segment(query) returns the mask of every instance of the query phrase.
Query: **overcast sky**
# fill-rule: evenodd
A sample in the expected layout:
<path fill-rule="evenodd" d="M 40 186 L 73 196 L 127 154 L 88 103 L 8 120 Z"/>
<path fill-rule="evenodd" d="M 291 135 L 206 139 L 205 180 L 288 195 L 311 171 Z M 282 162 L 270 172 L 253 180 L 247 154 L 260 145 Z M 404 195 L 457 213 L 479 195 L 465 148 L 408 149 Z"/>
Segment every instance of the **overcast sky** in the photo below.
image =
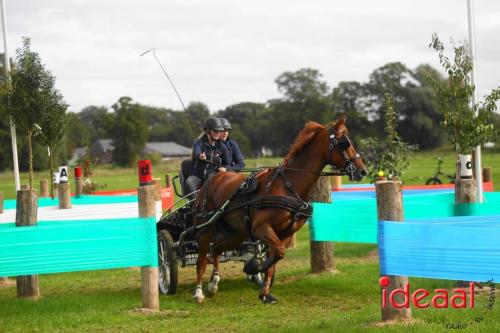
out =
<path fill-rule="evenodd" d="M 126 0 L 54 0 L 48 1 L 26 0 L 6 0 L 9 54 L 13 58 L 23 35 L 32 38 L 32 49 L 39 53 L 45 65 L 57 77 L 56 86 L 63 94 L 72 112 L 89 105 L 111 106 L 120 96 L 128 96 L 143 104 L 180 109 L 180 104 L 152 55 L 138 57 L 144 51 L 152 47 L 174 81 L 185 103 L 200 101 L 206 103 L 213 112 L 232 104 L 245 101 L 263 102 L 280 96 L 274 80 L 281 73 L 307 67 L 318 69 L 332 88 L 341 81 L 354 80 L 365 83 L 373 70 L 389 62 L 400 61 L 412 69 L 422 63 L 429 63 L 438 69 L 437 54 L 428 47 L 433 31 L 449 46 L 449 39 L 462 40 L 467 38 L 467 0 L 377 0 L 334 1 L 330 0 L 257 0 L 247 1 L 225 0 L 134 1 Z M 475 0 L 477 75 L 478 93 L 482 96 L 500 84 L 500 0 Z"/>

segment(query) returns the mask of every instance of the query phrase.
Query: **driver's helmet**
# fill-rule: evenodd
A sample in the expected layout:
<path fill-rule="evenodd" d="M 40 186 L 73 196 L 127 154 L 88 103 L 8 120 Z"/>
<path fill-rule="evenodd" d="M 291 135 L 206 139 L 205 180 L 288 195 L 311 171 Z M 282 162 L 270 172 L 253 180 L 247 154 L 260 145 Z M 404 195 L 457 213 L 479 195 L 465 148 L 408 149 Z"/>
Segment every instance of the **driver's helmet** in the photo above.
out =
<path fill-rule="evenodd" d="M 222 124 L 224 130 L 232 130 L 232 128 L 231 124 L 228 119 L 224 118 L 219 118 Z"/>
<path fill-rule="evenodd" d="M 220 120 L 220 118 L 214 117 L 210 117 L 205 121 L 204 126 L 203 125 L 204 130 L 221 131 L 225 130 L 224 129 Z"/>

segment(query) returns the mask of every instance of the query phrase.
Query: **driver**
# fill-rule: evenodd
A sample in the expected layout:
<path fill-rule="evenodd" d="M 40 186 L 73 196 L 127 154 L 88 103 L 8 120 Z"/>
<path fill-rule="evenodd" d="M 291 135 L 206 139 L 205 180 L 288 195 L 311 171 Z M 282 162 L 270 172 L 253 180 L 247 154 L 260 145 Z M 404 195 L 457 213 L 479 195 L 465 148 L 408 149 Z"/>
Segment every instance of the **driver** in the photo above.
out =
<path fill-rule="evenodd" d="M 229 164 L 232 170 L 237 171 L 241 171 L 245 167 L 244 158 L 238 145 L 235 140 L 229 138 L 229 132 L 232 128 L 231 123 L 225 118 L 219 118 L 222 124 L 223 130 L 220 137 L 221 142 L 227 147 L 229 154 Z"/>
<path fill-rule="evenodd" d="M 202 183 L 218 171 L 225 172 L 230 164 L 228 151 L 225 145 L 220 142 L 219 139 L 223 129 L 220 119 L 215 117 L 209 117 L 204 124 L 204 132 L 200 138 L 196 140 L 193 146 L 193 162 L 189 177 L 186 180 L 186 188 L 188 193 L 192 193 L 201 187 Z"/>

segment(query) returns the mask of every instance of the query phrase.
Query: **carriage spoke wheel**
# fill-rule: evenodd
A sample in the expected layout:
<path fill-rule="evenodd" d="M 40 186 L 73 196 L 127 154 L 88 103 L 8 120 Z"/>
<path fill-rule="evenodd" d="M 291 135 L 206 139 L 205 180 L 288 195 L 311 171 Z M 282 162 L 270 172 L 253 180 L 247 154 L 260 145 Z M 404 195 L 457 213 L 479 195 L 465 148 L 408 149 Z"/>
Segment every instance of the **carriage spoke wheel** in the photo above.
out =
<path fill-rule="evenodd" d="M 178 272 L 177 257 L 172 236 L 167 230 L 160 230 L 158 233 L 158 260 L 159 282 L 159 291 L 163 294 L 167 294 L 171 295 L 176 293 L 178 278 Z"/>

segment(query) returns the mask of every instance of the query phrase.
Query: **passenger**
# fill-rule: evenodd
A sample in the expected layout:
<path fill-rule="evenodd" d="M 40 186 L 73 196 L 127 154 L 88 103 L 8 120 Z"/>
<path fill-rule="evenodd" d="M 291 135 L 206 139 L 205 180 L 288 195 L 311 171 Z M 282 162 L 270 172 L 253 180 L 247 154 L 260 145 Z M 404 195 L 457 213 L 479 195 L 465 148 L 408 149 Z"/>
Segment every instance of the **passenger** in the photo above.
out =
<path fill-rule="evenodd" d="M 229 121 L 225 118 L 218 118 L 221 120 L 222 126 L 224 130 L 221 134 L 220 139 L 223 144 L 227 147 L 229 153 L 230 169 L 236 171 L 240 171 L 245 168 L 244 158 L 236 141 L 228 138 L 230 129 L 232 131 L 232 127 Z"/>
<path fill-rule="evenodd" d="M 204 128 L 204 132 L 200 138 L 193 143 L 193 162 L 190 174 L 186 180 L 186 187 L 187 193 L 191 193 L 200 188 L 203 182 L 218 171 L 226 171 L 230 164 L 229 155 L 227 147 L 218 140 L 223 130 L 223 128 L 219 118 L 211 117 L 205 121 Z"/>

